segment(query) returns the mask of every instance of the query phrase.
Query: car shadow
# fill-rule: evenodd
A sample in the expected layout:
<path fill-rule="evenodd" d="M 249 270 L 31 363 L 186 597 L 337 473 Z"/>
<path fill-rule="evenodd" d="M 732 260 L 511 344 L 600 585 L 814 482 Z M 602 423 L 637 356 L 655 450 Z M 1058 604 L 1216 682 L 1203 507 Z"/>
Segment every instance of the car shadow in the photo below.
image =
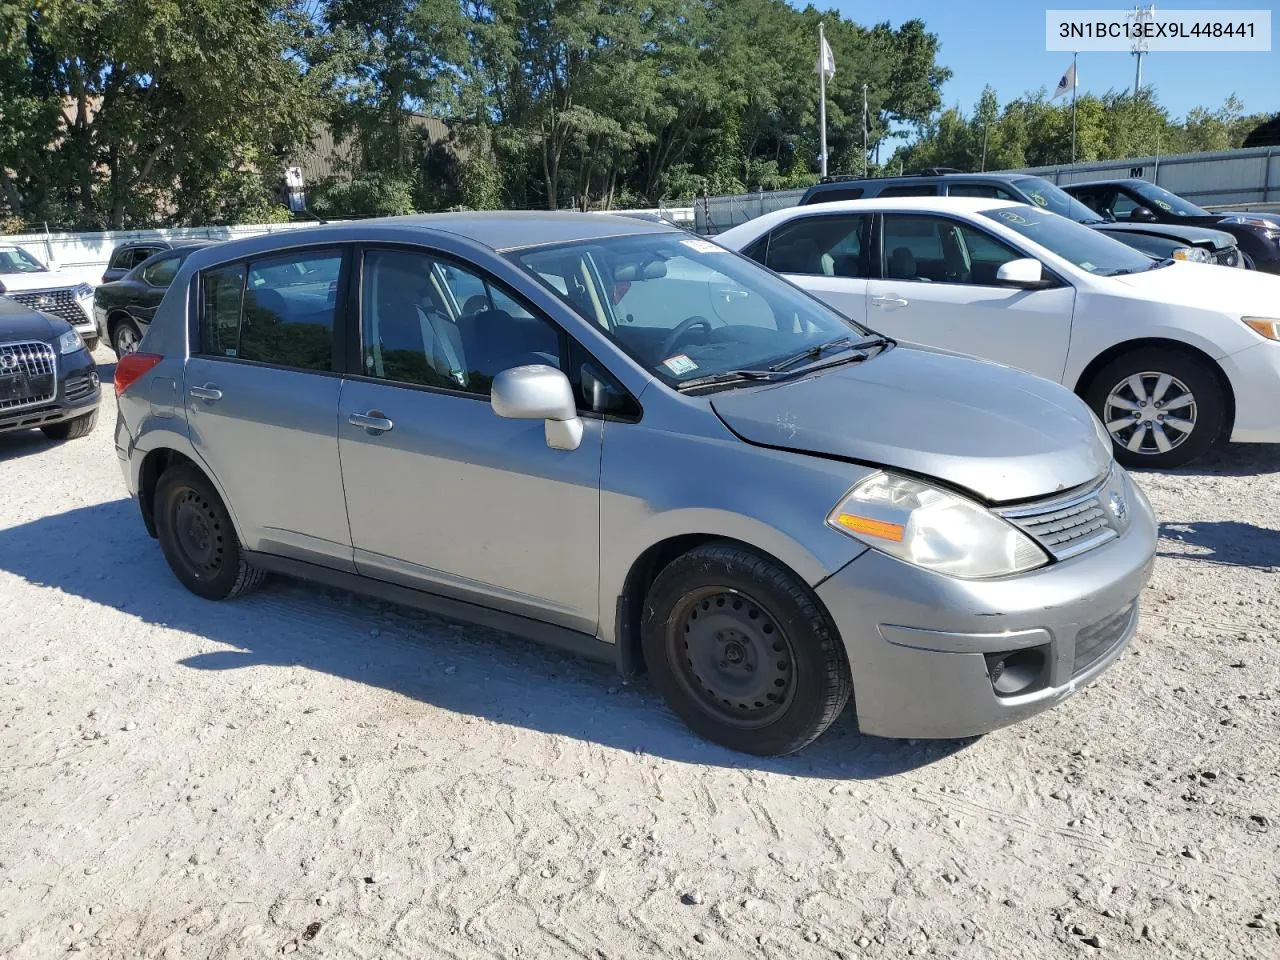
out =
<path fill-rule="evenodd" d="M 1280 444 L 1258 444 L 1230 443 L 1219 445 L 1204 456 L 1183 467 L 1165 471 L 1134 470 L 1140 475 L 1145 474 L 1194 477 L 1201 476 L 1249 476 L 1280 473 Z"/>
<path fill-rule="evenodd" d="M 55 445 L 54 441 L 48 440 L 38 428 L 34 428 L 0 434 L 0 463 L 43 452 Z"/>
<path fill-rule="evenodd" d="M 1160 522 L 1159 530 L 1160 540 L 1190 546 L 1193 550 L 1158 550 L 1158 556 L 1220 565 L 1263 569 L 1280 568 L 1280 532 L 1237 521 Z"/>
<path fill-rule="evenodd" d="M 818 741 L 791 758 L 761 758 L 735 753 L 699 739 L 673 716 L 643 678 L 626 685 L 611 669 L 490 629 L 458 624 L 436 616 L 278 578 L 261 591 L 229 604 L 201 600 L 181 587 L 166 567 L 157 544 L 146 535 L 133 501 L 123 499 L 50 516 L 0 532 L 0 568 L 39 586 L 61 590 L 156 625 L 191 633 L 227 647 L 178 661 L 187 668 L 214 671 L 278 665 L 299 666 L 388 690 L 460 714 L 678 761 L 815 778 L 872 780 L 927 766 L 975 741 L 895 741 L 860 735 L 851 708 Z"/>

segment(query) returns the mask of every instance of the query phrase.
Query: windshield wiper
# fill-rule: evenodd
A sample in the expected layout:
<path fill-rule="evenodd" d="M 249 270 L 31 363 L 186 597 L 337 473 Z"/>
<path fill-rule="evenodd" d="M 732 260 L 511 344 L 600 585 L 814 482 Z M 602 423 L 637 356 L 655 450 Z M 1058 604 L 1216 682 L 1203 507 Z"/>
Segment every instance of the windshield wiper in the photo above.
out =
<path fill-rule="evenodd" d="M 747 381 L 766 381 L 780 379 L 776 370 L 763 370 L 743 369 L 708 375 L 681 382 L 675 386 L 678 391 L 701 387 Z"/>
<path fill-rule="evenodd" d="M 852 343 L 852 337 L 844 336 L 811 347 L 772 365 L 768 369 L 774 372 L 784 371 L 806 360 L 816 360 L 827 350 L 843 347 Z"/>

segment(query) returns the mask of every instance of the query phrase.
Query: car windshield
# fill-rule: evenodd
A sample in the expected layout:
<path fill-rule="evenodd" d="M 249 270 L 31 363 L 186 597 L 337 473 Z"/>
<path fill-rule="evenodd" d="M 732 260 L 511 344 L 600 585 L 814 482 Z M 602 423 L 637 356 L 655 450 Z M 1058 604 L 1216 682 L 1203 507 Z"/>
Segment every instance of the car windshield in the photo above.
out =
<path fill-rule="evenodd" d="M 826 347 L 831 355 L 869 333 L 762 267 L 711 242 L 684 234 L 661 233 L 610 238 L 511 253 L 511 258 L 658 377 L 675 386 L 740 371 L 770 374 L 769 367 L 780 366 L 790 371 L 804 369 L 803 358 L 818 361 Z"/>
<path fill-rule="evenodd" d="M 2 247 L 0 251 L 0 274 L 27 273 L 35 273 L 46 272 L 47 268 L 40 262 L 20 248 L 12 247 Z"/>
<path fill-rule="evenodd" d="M 1038 177 L 1024 177 L 1013 181 L 1028 198 L 1037 206 L 1078 222 L 1100 221 L 1097 213 L 1046 179 Z"/>
<path fill-rule="evenodd" d="M 1134 192 L 1140 196 L 1147 204 L 1149 208 L 1155 208 L 1176 216 L 1212 216 L 1208 212 L 1194 204 L 1158 186 L 1145 182 L 1134 186 Z"/>
<path fill-rule="evenodd" d="M 1028 205 L 1013 205 L 982 211 L 982 215 L 1040 245 L 1089 273 L 1102 276 L 1115 276 L 1140 272 L 1157 267 L 1162 263 L 1103 233 L 1061 217 L 1049 215 Z"/>

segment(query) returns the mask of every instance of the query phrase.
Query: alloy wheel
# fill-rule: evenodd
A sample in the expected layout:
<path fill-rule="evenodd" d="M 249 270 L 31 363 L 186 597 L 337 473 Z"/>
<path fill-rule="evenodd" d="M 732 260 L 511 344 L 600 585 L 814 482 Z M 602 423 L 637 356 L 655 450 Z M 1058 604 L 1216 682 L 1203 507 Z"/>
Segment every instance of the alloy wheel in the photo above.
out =
<path fill-rule="evenodd" d="M 1115 385 L 1108 394 L 1104 406 L 1104 424 L 1116 444 L 1136 454 L 1145 455 L 1163 454 L 1175 449 L 1187 440 L 1195 430 L 1198 412 L 1195 397 L 1185 383 L 1169 374 L 1155 371 L 1145 371 L 1133 374 Z"/>
<path fill-rule="evenodd" d="M 118 355 L 130 354 L 137 351 L 139 343 L 139 338 L 137 333 L 131 325 L 123 324 L 115 331 L 115 348 Z"/>

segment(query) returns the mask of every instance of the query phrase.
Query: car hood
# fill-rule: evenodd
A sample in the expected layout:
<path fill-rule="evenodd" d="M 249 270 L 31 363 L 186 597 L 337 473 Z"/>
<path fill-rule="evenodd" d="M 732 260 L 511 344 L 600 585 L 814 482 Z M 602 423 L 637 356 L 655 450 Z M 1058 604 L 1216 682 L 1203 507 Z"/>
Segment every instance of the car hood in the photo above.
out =
<path fill-rule="evenodd" d="M 1275 317 L 1280 309 L 1280 277 L 1259 271 L 1248 271 L 1213 265 L 1178 262 L 1139 273 L 1110 278 L 1115 282 L 1136 292 L 1144 299 L 1177 306 L 1198 308 L 1238 316 Z"/>
<path fill-rule="evenodd" d="M 0 343 L 24 340 L 37 340 L 51 342 L 55 336 L 60 335 L 70 328 L 61 321 L 55 321 L 38 312 L 0 296 Z"/>
<path fill-rule="evenodd" d="M 986 501 L 1002 502 L 1040 497 L 1089 482 L 1108 470 L 1111 460 L 1110 446 L 1102 442 L 1094 417 L 1082 401 L 1056 383 L 1000 365 L 916 347 L 896 347 L 864 362 L 847 364 L 774 385 L 721 392 L 712 396 L 711 406 L 728 427 L 747 442 L 904 470 L 969 490 Z"/>
<path fill-rule="evenodd" d="M 1235 217 L 1237 216 L 1264 220 L 1274 225 L 1275 227 L 1280 228 L 1280 214 L 1269 213 L 1253 211 L 1236 211 L 1234 212 L 1226 212 L 1214 215 L 1215 220 L 1219 222 L 1228 217 Z"/>
<path fill-rule="evenodd" d="M 82 281 L 64 272 L 54 271 L 32 273 L 8 273 L 0 274 L 0 287 L 5 292 L 22 292 L 66 289 L 77 287 Z"/>
<path fill-rule="evenodd" d="M 1210 244 L 1215 251 L 1226 249 L 1236 244 L 1236 237 L 1225 231 L 1196 226 L 1173 224 L 1150 224 L 1106 223 L 1093 225 L 1094 229 L 1107 233 L 1128 233 L 1162 237 L 1190 244 Z"/>

